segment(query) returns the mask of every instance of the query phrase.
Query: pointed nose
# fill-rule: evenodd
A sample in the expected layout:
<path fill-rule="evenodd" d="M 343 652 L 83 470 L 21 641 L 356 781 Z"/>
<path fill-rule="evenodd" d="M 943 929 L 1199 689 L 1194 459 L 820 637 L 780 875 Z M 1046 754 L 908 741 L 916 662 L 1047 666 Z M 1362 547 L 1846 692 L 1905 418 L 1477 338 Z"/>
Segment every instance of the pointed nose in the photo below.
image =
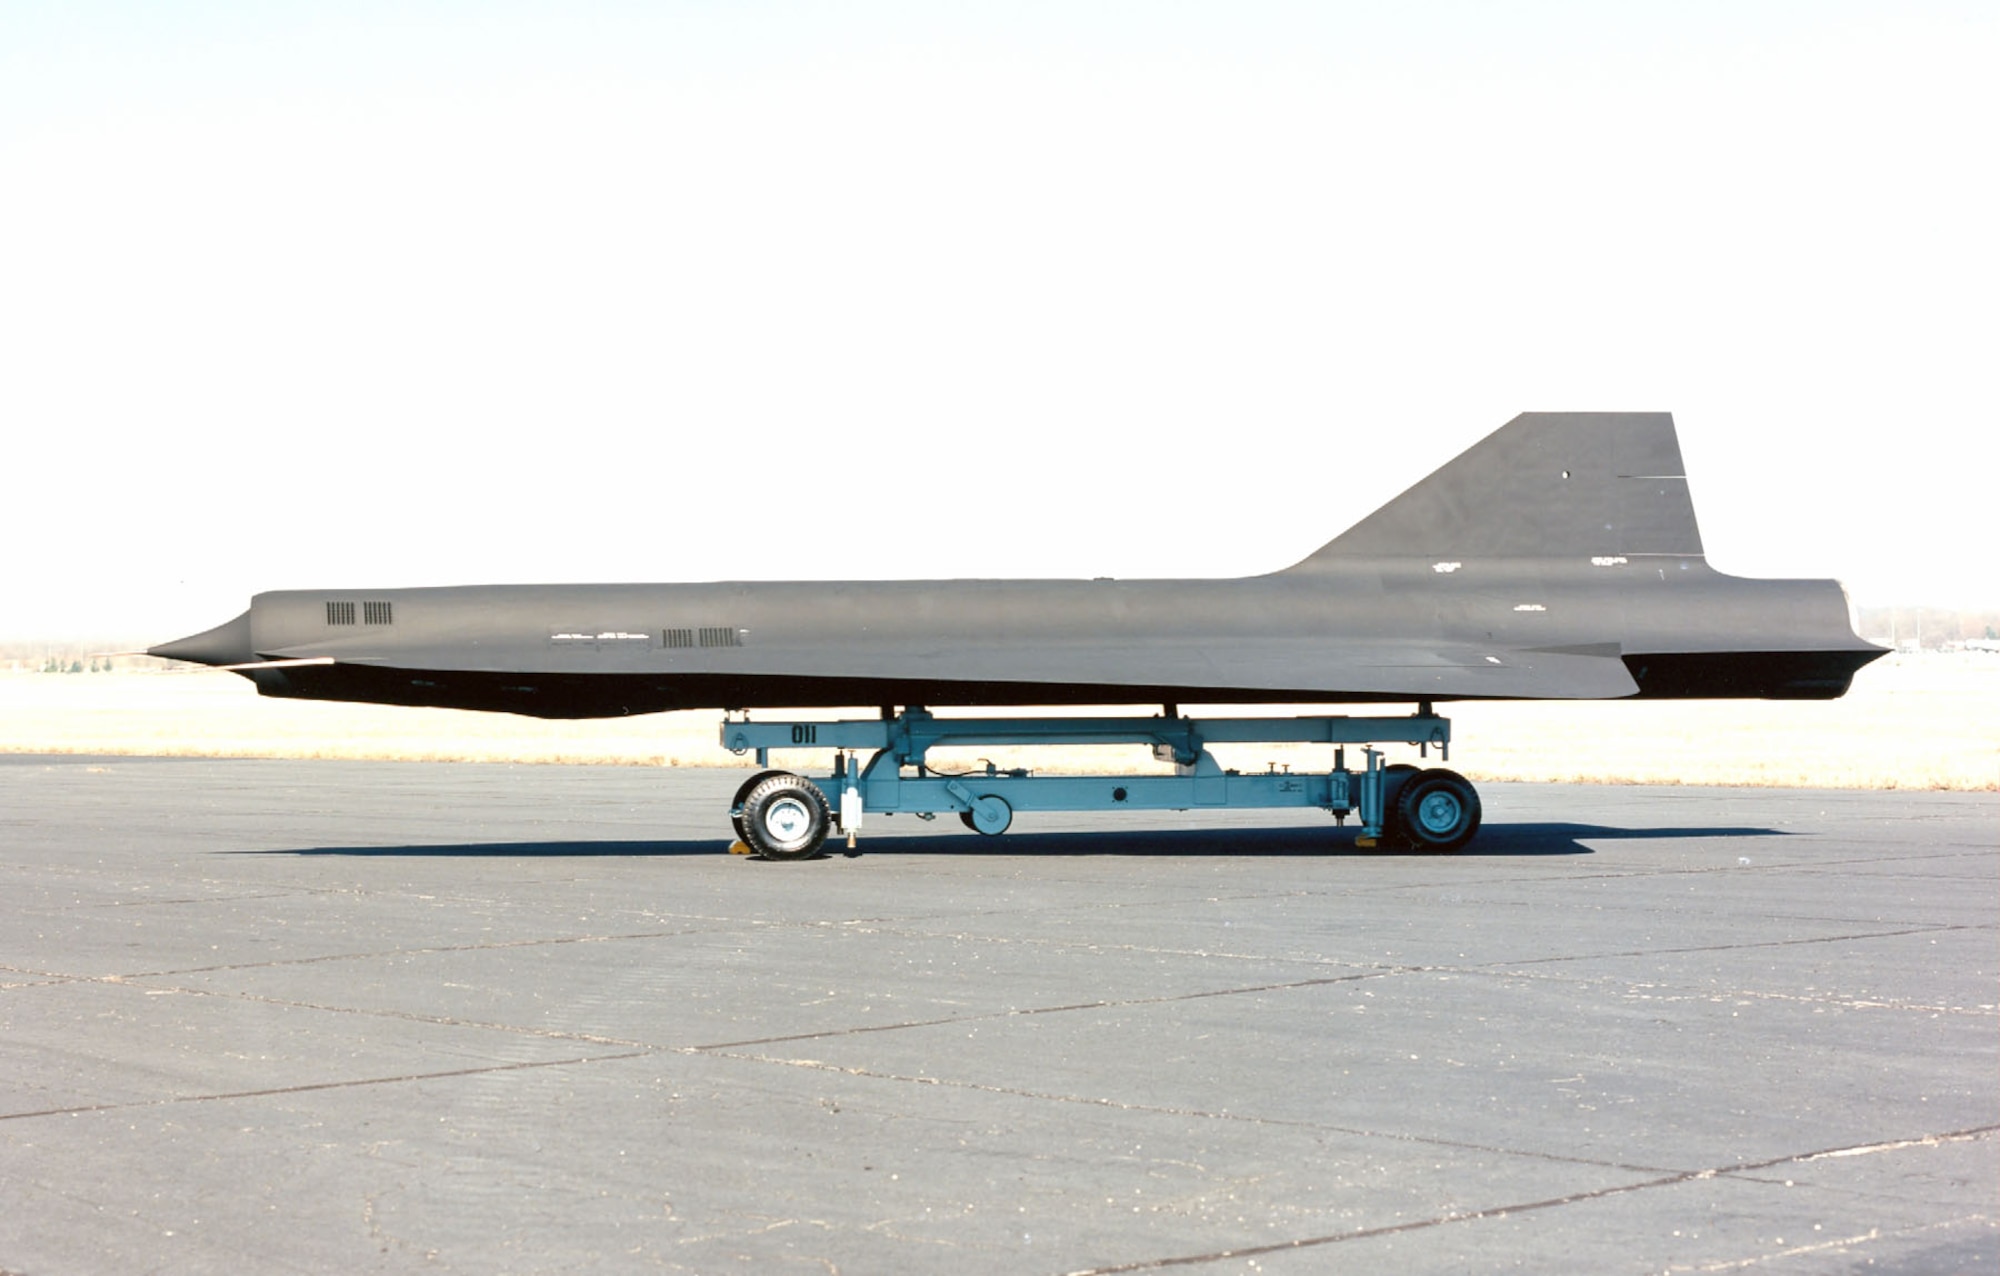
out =
<path fill-rule="evenodd" d="M 148 649 L 147 655 L 209 665 L 226 665 L 248 663 L 256 658 L 252 648 L 251 625 L 251 612 L 247 610 L 236 618 L 209 630 Z"/>

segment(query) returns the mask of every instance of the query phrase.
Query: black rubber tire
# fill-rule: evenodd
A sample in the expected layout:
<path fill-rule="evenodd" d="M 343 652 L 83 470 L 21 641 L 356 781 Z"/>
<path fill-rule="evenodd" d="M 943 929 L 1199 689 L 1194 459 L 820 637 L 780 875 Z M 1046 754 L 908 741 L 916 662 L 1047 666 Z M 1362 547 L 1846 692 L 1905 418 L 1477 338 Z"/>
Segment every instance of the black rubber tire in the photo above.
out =
<path fill-rule="evenodd" d="M 1465 846 L 1478 830 L 1483 812 L 1475 788 L 1459 774 L 1442 768 L 1420 771 L 1401 786 L 1394 806 L 1400 839 L 1416 850 L 1438 853 L 1454 852 Z"/>
<path fill-rule="evenodd" d="M 1408 845 L 1409 840 L 1402 831 L 1398 808 L 1398 801 L 1402 788 L 1421 771 L 1419 767 L 1405 763 L 1387 765 L 1383 769 L 1383 826 L 1380 841 L 1387 846 Z"/>
<path fill-rule="evenodd" d="M 809 780 L 794 774 L 779 772 L 763 779 L 744 797 L 740 819 L 745 844 L 767 860 L 799 860 L 819 854 L 832 826 L 831 810 L 823 792 Z"/>
<path fill-rule="evenodd" d="M 757 772 L 741 784 L 732 799 L 730 806 L 730 820 L 738 840 L 748 844 L 741 812 L 745 800 L 751 791 L 760 783 L 770 777 L 788 773 L 775 769 L 765 769 Z"/>
<path fill-rule="evenodd" d="M 1004 800 L 995 798 L 1008 808 L 1008 821 L 1001 828 L 989 831 L 981 828 L 976 823 L 973 812 L 969 810 L 958 813 L 961 821 L 966 828 L 983 836 L 996 837 L 1006 832 L 1011 825 L 1012 809 Z M 980 795 L 982 800 L 995 795 Z"/>

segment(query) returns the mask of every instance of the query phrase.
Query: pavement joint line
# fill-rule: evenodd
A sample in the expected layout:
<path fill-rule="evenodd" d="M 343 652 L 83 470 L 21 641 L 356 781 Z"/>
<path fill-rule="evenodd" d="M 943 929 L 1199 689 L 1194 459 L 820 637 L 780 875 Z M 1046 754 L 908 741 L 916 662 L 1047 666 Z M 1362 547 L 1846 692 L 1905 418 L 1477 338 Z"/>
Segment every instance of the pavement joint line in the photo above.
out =
<path fill-rule="evenodd" d="M 1590 978 L 1517 970 L 1522 965 L 1593 959 L 1587 956 L 1533 959 L 1479 966 L 1427 965 L 1366 966 L 1324 958 L 1278 957 L 1119 945 L 1113 951 L 1314 965 L 1356 966 L 1355 974 L 1171 995 L 1030 1008 L 884 1025 L 871 1025 L 771 1038 L 658 1049 L 715 1050 L 1034 1014 L 1155 1004 L 1243 993 L 1294 990 L 1402 974 L 1436 974 L 1624 987 L 1629 991 L 1644 989 L 1649 1000 L 1681 1002 L 1733 997 L 1865 1010 L 1874 1009 L 1919 1013 L 1984 1016 L 1995 1007 L 1901 1003 L 1835 995 L 1813 996 L 1758 990 L 1673 989 L 1673 985 L 1606 977 Z M 508 942 L 500 944 L 397 950 L 119 975 L 79 976 L 0 966 L 0 970 L 30 976 L 25 981 L 0 983 L 0 991 L 69 983 L 123 984 L 131 981 L 346 960 L 707 933 L 692 931 Z M 414 1021 L 607 1044 L 643 1046 L 647 1043 L 587 1034 L 544 1030 L 513 1025 L 260 996 L 247 992 L 178 986 L 170 991 L 191 995 L 219 996 L 332 1013 L 371 1014 Z M 941 937 L 1005 943 L 1055 943 L 1101 949 L 1108 946 L 1067 941 L 950 935 Z M 1896 933 L 1987 929 L 1979 926 L 1955 926 Z M 1628 953 L 1615 956 L 1644 956 L 1652 953 Z M 1670 952 L 1711 951 L 1707 949 L 1683 949 Z M 1810 940 L 1783 943 L 1829 942 Z"/>
<path fill-rule="evenodd" d="M 2000 921 L 1986 922 L 1929 922 L 1912 919 L 1895 919 L 1879 916 L 1867 918 L 1836 914 L 1795 913 L 1787 914 L 1771 913 L 1765 919 L 1775 922 L 1795 922 L 1834 925 L 1896 925 L 1919 928 L 1932 927 L 1951 929 L 2000 929 Z"/>
<path fill-rule="evenodd" d="M 1077 1270 L 1066 1276 L 1115 1276 L 1119 1274 L 1207 1264 L 1431 1229 L 1436 1227 L 1543 1210 L 1701 1180 L 1733 1177 L 1785 1165 L 1800 1164 L 1824 1158 L 1985 1139 L 2000 1131 L 2000 1126 L 1992 1125 L 1914 1138 L 1788 1155 L 1764 1161 L 1685 1171 L 1650 1179 L 1551 1198 L 1449 1214 L 1398 1224 L 1192 1255 L 1172 1256 Z M 1726 1266 L 1706 1270 L 1728 1270 Z"/>
<path fill-rule="evenodd" d="M 1247 952 L 1135 944 L 1109 944 L 1098 940 L 1049 936 L 1001 936 L 959 932 L 939 932 L 884 924 L 875 932 L 920 939 L 939 939 L 999 945 L 1038 945 L 1209 959 L 1345 965 L 1364 964 L 1346 958 Z M 1462 969 L 1470 970 L 1620 957 L 1638 957 L 1838 942 L 1915 935 L 2000 929 L 2000 925 L 1985 923 L 1912 925 L 1900 930 L 1872 931 L 1799 939 L 1648 949 L 1609 953 L 1583 953 L 1510 959 Z M 1449 969 L 1441 966 L 1421 969 Z"/>
<path fill-rule="evenodd" d="M 187 987 L 147 990 L 195 996 L 204 996 L 327 1013 L 357 1015 L 411 1022 L 498 1032 L 539 1039 L 568 1041 L 609 1046 L 627 1047 L 641 1053 L 654 1053 L 674 1048 L 646 1042 L 585 1033 L 434 1015 L 424 1015 L 406 1011 L 325 1004 L 240 991 Z"/>
<path fill-rule="evenodd" d="M 752 1047 L 928 1027 L 973 1023 L 1084 1010 L 1100 1010 L 1176 1003 L 1202 999 L 1308 988 L 1373 979 L 1399 972 L 1401 968 L 1386 968 L 1347 975 L 1138 998 L 1111 999 L 1033 1007 L 1025 1007 L 886 1024 L 856 1026 L 744 1040 L 675 1047 L 685 1053 L 721 1053 Z"/>
<path fill-rule="evenodd" d="M 751 1054 L 725 1053 L 718 1056 L 743 1061 L 820 1071 L 874 1080 L 966 1090 L 1017 1098 L 1268 1127 L 1290 1128 L 1508 1156 L 1565 1165 L 1581 1165 L 1633 1174 L 1658 1175 L 1671 1172 L 1656 1165 L 1635 1165 L 1589 1157 L 1571 1156 L 1423 1135 L 1301 1120 L 1160 1104 L 1132 1103 L 1106 1097 L 1075 1095 L 928 1076 L 891 1073 L 815 1060 Z"/>
<path fill-rule="evenodd" d="M 113 975 L 73 975 L 0 965 L 0 969 L 45 978 L 104 982 L 274 968 L 356 960 L 576 944 L 619 942 L 714 934 L 715 930 L 700 926 L 688 929 L 534 938 L 474 944 L 425 946 L 343 953 L 121 973 Z M 992 943 L 1042 943 L 1164 955 L 1249 960 L 1273 960 L 1307 964 L 1356 964 L 1326 958 L 1280 957 L 1132 945 L 1110 945 L 1054 939 L 1025 939 L 901 929 L 874 918 L 834 921 L 772 922 L 755 919 L 693 917 L 682 919 L 755 929 L 842 929 L 855 926 L 876 926 L 870 933 L 929 939 L 939 938 Z"/>
<path fill-rule="evenodd" d="M 1773 948 L 1781 948 L 1888 938 L 1995 929 L 1987 924 L 1948 924 L 1805 938 L 1588 953 L 1520 959 L 1511 963 L 1490 963 L 1492 967 L 1539 965 L 1565 962 L 1739 951 Z"/>
<path fill-rule="evenodd" d="M 134 1101 L 85 1105 L 26 1112 L 0 1113 L 0 1122 L 67 1115 L 74 1115 L 270 1097 L 381 1085 L 399 1084 L 630 1059 L 659 1053 L 653 1048 L 610 1054 L 521 1062 L 440 1071 L 361 1078 L 240 1091 L 171 1096 Z"/>
<path fill-rule="evenodd" d="M 1519 969 L 1524 966 L 1598 960 L 1608 957 L 1636 957 L 1734 951 L 1742 949 L 1995 929 L 1985 923 L 1918 927 L 1909 929 L 1750 944 L 1713 945 L 1604 954 L 1599 953 L 1513 959 L 1479 965 L 1421 964 L 1382 965 L 1337 958 L 1237 952 L 1095 942 L 1039 936 L 1031 937 L 991 936 L 953 932 L 941 933 L 885 926 L 874 932 L 916 938 L 1002 945 L 1032 945 L 1214 960 L 1254 961 L 1275 964 L 1350 967 L 1363 974 L 1444 973 L 1479 977 L 1512 978 L 1594 985 L 1625 985 L 1629 987 L 1668 987 L 1609 976 L 1585 977 Z M 1838 996 L 1810 997 L 1776 992 L 1732 991 L 1728 995 L 1865 1009 L 1885 1009 L 1958 1014 L 1985 1014 L 1994 1007 L 1908 1004 Z M 1689 991 L 1678 999 L 1694 999 L 1715 994 L 1708 991 Z M 1269 987 L 1310 986 L 1310 981 L 1296 985 L 1284 984 Z M 726 1045 L 764 1044 L 756 1041 Z"/>
<path fill-rule="evenodd" d="M 1157 945 L 1110 943 L 1084 938 L 1073 939 L 1053 936 L 1003 936 L 954 931 L 930 931 L 892 926 L 881 926 L 872 933 L 917 940 L 944 940 L 1000 946 L 1014 945 L 1075 949 L 1094 953 L 1113 952 L 1153 956 L 1187 957 L 1208 960 L 1252 961 L 1301 965 L 1328 965 L 1379 969 L 1376 964 L 1331 957 L 1242 952 Z"/>
<path fill-rule="evenodd" d="M 1129 945 L 1109 945 L 1087 940 L 1073 940 L 1056 936 L 996 936 L 964 931 L 937 931 L 923 928 L 920 917 L 854 919 L 837 923 L 814 923 L 821 925 L 873 925 L 881 933 L 923 938 L 946 938 L 989 943 L 1087 945 L 1136 951 L 1176 953 L 1206 957 L 1270 959 L 1270 954 L 1242 954 L 1205 950 Z M 1376 893 L 1366 892 L 1327 891 L 1323 892 L 1288 892 L 1241 896 L 1204 896 L 1200 898 L 1165 901 L 1159 907 L 1177 907 L 1190 903 L 1239 902 L 1279 898 L 1332 899 L 1352 893 Z M 1907 923 L 1914 933 L 1943 930 L 2000 928 L 1994 923 L 1933 924 Z M 1853 917 L 1808 917 L 1801 920 L 1851 925 L 1861 920 Z M 980 910 L 970 917 L 1013 917 L 1015 913 Z M 1465 884 L 1455 882 L 1434 884 L 1459 891 Z M 1657 910 L 1649 907 L 1634 907 L 1629 911 L 1649 913 Z M 966 914 L 950 914 L 953 919 L 963 920 Z M 1288 960 L 1326 960 L 1313 958 L 1294 958 Z M 1851 937 L 1876 937 L 1871 933 Z M 1779 942 L 1825 942 L 1808 940 Z M 1526 901 L 1516 906 L 1531 907 Z"/>
<path fill-rule="evenodd" d="M 1871 1228 L 1867 1232 L 1803 1246 L 1791 1247 L 1765 1255 L 1706 1264 L 1689 1270 L 1700 1272 L 1720 1272 L 1740 1270 L 1767 1262 L 1838 1250 L 1892 1236 L 1905 1237 L 1957 1227 L 1970 1222 L 1991 1222 L 1993 1216 L 1982 1214 L 1967 1214 L 1954 1219 L 1902 1228 L 1883 1229 Z"/>
<path fill-rule="evenodd" d="M 1682 983 L 1631 979 L 1612 976 L 1595 977 L 1514 970 L 1504 964 L 1496 967 L 1429 965 L 1401 968 L 1389 973 L 1435 973 L 1476 978 L 1507 979 L 1601 987 L 1623 987 L 1629 995 L 1642 992 L 1646 999 L 1668 1003 L 1739 998 L 1788 1002 L 1802 1005 L 1829 1006 L 1858 1010 L 1879 1009 L 1919 1013 L 1985 1016 L 1994 1012 L 1996 1005 L 1956 1006 L 1885 1001 L 1830 993 L 1818 996 L 1762 990 L 1701 988 Z"/>
<path fill-rule="evenodd" d="M 1727 991 L 1713 990 L 1704 992 L 1648 993 L 1645 1000 L 1667 1003 L 1710 1001 L 1733 998 L 1787 1002 L 1800 1005 L 1829 1006 L 1855 1010 L 1887 1010 L 1904 1012 L 1989 1017 L 1995 1010 L 1996 1006 L 1955 1006 L 1932 1004 L 1906 1003 L 1840 996 L 1808 996 L 1790 993 L 1732 989 Z M 1651 985 L 1632 985 L 1635 989 L 1656 987 Z"/>
<path fill-rule="evenodd" d="M 1160 996 L 1019 1008 L 876 1025 L 861 1025 L 764 1039 L 694 1045 L 665 1045 L 585 1033 L 443 1016 L 420 1015 L 405 1011 L 325 1004 L 240 991 L 192 987 L 141 990 L 213 997 L 329 1013 L 360 1015 L 515 1034 L 540 1039 L 561 1040 L 633 1048 L 642 1053 L 669 1051 L 684 1054 L 726 1053 L 746 1047 L 1078 1011 L 1164 1004 L 1218 997 L 1316 987 L 1382 977 L 1400 971 L 1384 969 L 1334 977 L 1207 990 Z M 67 980 L 139 987 L 133 980 L 164 978 L 160 976 L 110 976 Z"/>
<path fill-rule="evenodd" d="M 139 897 L 92 903 L 77 902 L 66 905 L 54 905 L 49 911 L 66 912 L 76 908 L 85 911 L 166 905 L 211 904 L 228 905 L 274 899 L 297 898 L 301 893 L 296 891 L 270 891 L 252 894 L 203 896 L 177 898 L 149 898 Z"/>
<path fill-rule="evenodd" d="M 1854 857 L 1843 859 L 1800 859 L 1747 865 L 1732 863 L 1673 868 L 1621 869 L 1608 866 L 1598 871 L 1554 870 L 1534 878 L 1514 874 L 1450 880 L 1381 884 L 1384 890 L 1411 890 L 1457 884 L 1480 885 L 1608 880 L 1627 880 L 1751 872 L 1798 871 L 1819 874 L 1831 869 L 1851 868 L 1858 865 L 1897 865 L 1919 861 L 1973 857 L 1982 859 L 1990 854 L 1990 848 L 1972 842 L 1929 851 L 1904 854 Z M 1614 838 L 1580 839 L 1607 841 L 1645 840 L 1628 832 Z M 1468 858 L 1481 858 L 1477 853 Z"/>
<path fill-rule="evenodd" d="M 525 948 L 668 938 L 713 932 L 697 929 L 523 939 L 473 944 L 396 948 L 363 952 L 322 954 L 308 957 L 282 958 L 259 962 L 231 963 L 101 976 L 82 976 L 78 978 L 110 983 L 149 978 L 169 978 L 197 974 L 233 972 L 349 961 Z"/>

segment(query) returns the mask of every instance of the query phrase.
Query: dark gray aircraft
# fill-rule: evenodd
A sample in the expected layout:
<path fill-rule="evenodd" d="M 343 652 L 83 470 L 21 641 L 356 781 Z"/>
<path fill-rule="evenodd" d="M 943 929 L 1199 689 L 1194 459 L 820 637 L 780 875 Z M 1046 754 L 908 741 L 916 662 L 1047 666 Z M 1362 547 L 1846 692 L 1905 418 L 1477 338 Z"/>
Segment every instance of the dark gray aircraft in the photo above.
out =
<path fill-rule="evenodd" d="M 694 708 L 1428 702 L 1462 699 L 1835 698 L 1881 649 L 1855 636 L 1845 593 L 1835 581 L 1740 579 L 1707 566 L 1671 416 L 1664 413 L 1524 413 L 1298 563 L 1270 574 L 1239 579 L 708 583 L 299 590 L 259 593 L 242 615 L 214 629 L 153 648 L 149 654 L 232 669 L 254 681 L 261 695 L 501 711 L 550 718 L 602 717 Z"/>

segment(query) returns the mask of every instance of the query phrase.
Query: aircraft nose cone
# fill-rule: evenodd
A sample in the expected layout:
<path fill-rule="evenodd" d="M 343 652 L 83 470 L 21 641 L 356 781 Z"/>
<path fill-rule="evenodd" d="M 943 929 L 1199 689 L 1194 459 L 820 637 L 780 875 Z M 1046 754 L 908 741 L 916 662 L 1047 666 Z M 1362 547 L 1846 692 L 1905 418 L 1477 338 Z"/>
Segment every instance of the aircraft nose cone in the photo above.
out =
<path fill-rule="evenodd" d="M 255 660 L 251 635 L 251 612 L 247 610 L 236 618 L 209 630 L 148 649 L 147 655 L 209 665 L 225 665 L 246 663 Z"/>

